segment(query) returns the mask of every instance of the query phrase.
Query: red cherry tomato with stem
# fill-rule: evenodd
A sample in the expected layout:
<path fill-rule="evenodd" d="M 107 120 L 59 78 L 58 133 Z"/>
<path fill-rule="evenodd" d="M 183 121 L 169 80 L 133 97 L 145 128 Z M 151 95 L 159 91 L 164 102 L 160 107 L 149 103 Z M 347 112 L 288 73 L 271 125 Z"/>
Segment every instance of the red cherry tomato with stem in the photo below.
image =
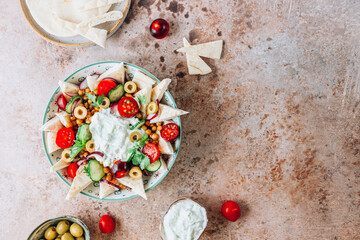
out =
<path fill-rule="evenodd" d="M 115 229 L 115 223 L 113 219 L 113 218 L 108 215 L 102 215 L 99 222 L 99 227 L 101 232 L 107 234 L 112 233 Z"/>
<path fill-rule="evenodd" d="M 128 118 L 133 117 L 139 112 L 139 106 L 135 99 L 131 97 L 124 97 L 119 101 L 118 106 L 118 110 L 121 116 Z"/>
<path fill-rule="evenodd" d="M 172 141 L 176 139 L 178 137 L 179 133 L 179 128 L 176 124 L 172 123 L 167 123 L 169 124 L 165 124 L 160 132 L 162 138 L 166 140 L 167 141 Z"/>
<path fill-rule="evenodd" d="M 144 147 L 142 151 L 143 153 L 144 154 L 149 157 L 150 161 L 150 164 L 154 162 L 159 159 L 160 155 L 160 153 L 159 149 L 155 144 L 151 143 L 147 143 Z"/>
<path fill-rule="evenodd" d="M 65 149 L 71 147 L 74 143 L 75 138 L 75 134 L 73 130 L 69 128 L 62 128 L 57 131 L 56 139 L 55 142 L 57 146 L 63 149 Z"/>
<path fill-rule="evenodd" d="M 117 178 L 121 178 L 125 176 L 126 176 L 127 172 L 124 170 L 120 171 L 117 171 L 115 174 L 116 179 Z"/>
<path fill-rule="evenodd" d="M 235 222 L 238 220 L 241 215 L 241 211 L 240 208 L 236 202 L 232 201 L 226 201 L 222 206 L 221 211 L 223 216 L 230 221 Z"/>
<path fill-rule="evenodd" d="M 75 178 L 76 174 L 77 171 L 79 167 L 78 167 L 77 163 L 73 162 L 75 163 L 72 163 L 68 166 L 67 171 L 67 175 L 72 178 Z"/>
<path fill-rule="evenodd" d="M 105 79 L 101 81 L 98 85 L 97 89 L 98 93 L 99 96 L 103 96 L 106 97 L 111 90 L 117 87 L 117 85 L 115 81 L 110 78 L 105 78 Z"/>

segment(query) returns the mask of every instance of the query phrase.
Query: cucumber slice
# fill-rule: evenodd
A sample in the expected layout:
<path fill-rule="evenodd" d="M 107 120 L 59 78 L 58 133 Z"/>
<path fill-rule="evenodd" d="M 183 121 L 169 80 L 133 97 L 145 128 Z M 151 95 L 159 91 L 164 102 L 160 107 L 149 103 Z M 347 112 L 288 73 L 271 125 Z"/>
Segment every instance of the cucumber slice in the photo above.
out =
<path fill-rule="evenodd" d="M 95 182 L 99 181 L 105 176 L 105 172 L 103 170 L 103 166 L 96 160 L 95 159 L 91 159 L 88 164 L 88 170 L 90 179 Z"/>
<path fill-rule="evenodd" d="M 156 161 L 146 167 L 145 169 L 149 171 L 154 172 L 158 170 L 161 166 L 162 165 L 160 159 Z"/>
<path fill-rule="evenodd" d="M 140 129 L 145 123 L 147 121 L 144 120 L 142 120 L 140 121 L 130 128 L 130 130 Z"/>
<path fill-rule="evenodd" d="M 118 101 L 123 96 L 125 92 L 124 90 L 124 86 L 121 84 L 119 85 L 115 88 L 111 90 L 108 94 L 108 97 L 111 103 Z"/>
<path fill-rule="evenodd" d="M 76 139 L 80 140 L 83 144 L 86 144 L 87 141 L 91 140 L 92 136 L 92 135 L 90 131 L 89 124 L 83 124 L 79 127 L 76 137 Z"/>
<path fill-rule="evenodd" d="M 77 95 L 77 96 L 72 97 L 70 101 L 69 100 L 69 104 L 68 102 L 66 106 L 66 111 L 69 115 L 70 114 L 72 113 L 71 108 L 72 110 L 72 104 L 73 104 L 75 100 L 80 98 L 82 103 L 82 99 L 81 96 Z"/>

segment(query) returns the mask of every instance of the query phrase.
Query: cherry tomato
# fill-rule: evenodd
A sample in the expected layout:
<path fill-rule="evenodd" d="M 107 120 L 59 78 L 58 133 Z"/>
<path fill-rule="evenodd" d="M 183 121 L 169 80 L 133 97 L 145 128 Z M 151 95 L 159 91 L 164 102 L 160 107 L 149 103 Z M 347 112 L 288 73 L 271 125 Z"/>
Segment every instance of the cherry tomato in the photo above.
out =
<path fill-rule="evenodd" d="M 172 141 L 176 139 L 178 137 L 179 133 L 179 128 L 176 124 L 172 123 L 169 123 L 164 125 L 160 133 L 162 138 L 168 141 Z"/>
<path fill-rule="evenodd" d="M 108 234 L 113 232 L 115 228 L 115 224 L 113 218 L 108 215 L 104 215 L 100 217 L 99 225 L 100 231 L 103 233 Z"/>
<path fill-rule="evenodd" d="M 117 85 L 115 81 L 110 78 L 105 78 L 105 79 L 101 81 L 98 85 L 97 89 L 99 97 L 100 96 L 104 96 L 106 97 L 110 91 L 116 87 L 117 87 Z"/>
<path fill-rule="evenodd" d="M 150 161 L 150 164 L 154 162 L 159 159 L 160 155 L 160 153 L 159 149 L 155 144 L 151 143 L 147 143 L 144 147 L 142 151 L 143 153 L 144 154 L 149 157 Z"/>
<path fill-rule="evenodd" d="M 232 201 L 226 201 L 222 206 L 221 211 L 224 217 L 230 221 L 235 222 L 238 220 L 241 215 L 241 211 L 240 208 L 236 202 Z"/>
<path fill-rule="evenodd" d="M 67 175 L 72 178 L 75 178 L 76 174 L 77 171 L 79 167 L 78 167 L 77 163 L 73 162 L 75 163 L 72 163 L 68 166 L 67 171 Z"/>
<path fill-rule="evenodd" d="M 160 18 L 153 21 L 150 26 L 150 31 L 152 36 L 158 39 L 162 39 L 162 38 L 166 37 L 169 31 L 169 25 L 167 21 L 163 19 Z"/>
<path fill-rule="evenodd" d="M 135 99 L 134 99 L 131 97 L 124 97 L 119 101 L 118 106 L 118 110 L 121 116 L 128 118 L 135 116 L 139 111 L 139 106 Z"/>
<path fill-rule="evenodd" d="M 66 111 L 67 100 L 66 99 L 62 93 L 58 98 L 57 100 L 57 104 L 60 109 L 64 111 Z"/>
<path fill-rule="evenodd" d="M 74 143 L 75 138 L 75 134 L 73 130 L 69 128 L 62 128 L 57 131 L 56 141 L 55 139 L 55 141 L 57 146 L 64 149 L 71 147 Z"/>
<path fill-rule="evenodd" d="M 116 179 L 117 178 L 121 178 L 125 176 L 126 176 L 127 172 L 124 170 L 120 171 L 117 171 L 115 174 Z"/>

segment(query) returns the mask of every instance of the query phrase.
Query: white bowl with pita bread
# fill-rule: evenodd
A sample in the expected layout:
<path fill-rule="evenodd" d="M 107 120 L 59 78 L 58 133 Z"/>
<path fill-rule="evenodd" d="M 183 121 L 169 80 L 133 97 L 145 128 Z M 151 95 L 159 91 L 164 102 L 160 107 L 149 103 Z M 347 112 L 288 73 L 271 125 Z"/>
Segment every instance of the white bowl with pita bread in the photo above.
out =
<path fill-rule="evenodd" d="M 175 101 L 167 89 L 161 99 L 161 104 L 166 107 L 172 109 L 175 114 L 170 119 L 179 126 L 180 130 L 179 136 L 167 150 L 163 152 L 161 151 L 161 156 L 162 164 L 160 169 L 140 179 L 141 184 L 120 182 L 129 188 L 122 190 L 116 191 L 108 186 L 103 186 L 101 182 L 93 182 L 89 181 L 88 176 L 83 176 L 85 180 L 80 182 L 87 182 L 85 187 L 79 186 L 83 190 L 80 192 L 80 190 L 73 194 L 71 189 L 73 189 L 72 185 L 73 181 L 67 174 L 66 168 L 59 169 L 55 169 L 58 175 L 67 185 L 71 186 L 67 199 L 74 197 L 78 192 L 91 198 L 108 201 L 119 201 L 133 198 L 139 195 L 147 199 L 145 191 L 148 191 L 160 183 L 170 170 L 176 159 L 180 147 L 181 137 L 181 123 L 179 115 L 188 113 L 177 108 Z M 76 71 L 67 78 L 61 83 L 68 83 L 79 84 L 86 77 L 95 72 L 105 74 L 109 72 L 115 73 L 118 69 L 123 72 L 123 75 L 127 74 L 134 82 L 139 75 L 142 78 L 147 78 L 154 82 L 154 89 L 161 83 L 157 78 L 147 71 L 131 64 L 115 61 L 108 61 L 106 62 L 94 63 Z M 52 141 L 52 135 L 54 135 L 54 129 L 46 129 L 42 128 L 43 132 L 42 134 L 45 151 L 53 169 L 56 163 L 60 162 L 62 152 Z M 52 96 L 47 106 L 44 116 L 43 122 L 45 125 L 59 116 L 56 102 L 60 94 L 62 94 L 62 90 L 59 86 Z M 163 115 L 161 113 L 159 117 Z"/>
<path fill-rule="evenodd" d="M 20 0 L 21 6 L 26 19 L 34 30 L 42 37 L 48 41 L 62 46 L 75 47 L 90 45 L 95 43 L 105 48 L 105 43 L 107 38 L 114 34 L 124 21 L 130 8 L 131 0 L 42 0 Z"/>

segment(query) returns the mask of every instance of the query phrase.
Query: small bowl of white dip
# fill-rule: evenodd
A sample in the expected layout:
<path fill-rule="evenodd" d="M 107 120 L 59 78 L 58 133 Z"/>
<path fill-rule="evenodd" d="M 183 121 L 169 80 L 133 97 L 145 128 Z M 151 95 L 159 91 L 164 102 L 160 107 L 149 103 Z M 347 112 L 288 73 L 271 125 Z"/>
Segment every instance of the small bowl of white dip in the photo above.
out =
<path fill-rule="evenodd" d="M 164 240 L 197 240 L 201 236 L 205 229 L 208 221 L 207 216 L 206 209 L 196 202 L 188 198 L 183 198 L 178 200 L 171 204 L 168 210 L 162 220 L 160 227 L 161 238 Z"/>

